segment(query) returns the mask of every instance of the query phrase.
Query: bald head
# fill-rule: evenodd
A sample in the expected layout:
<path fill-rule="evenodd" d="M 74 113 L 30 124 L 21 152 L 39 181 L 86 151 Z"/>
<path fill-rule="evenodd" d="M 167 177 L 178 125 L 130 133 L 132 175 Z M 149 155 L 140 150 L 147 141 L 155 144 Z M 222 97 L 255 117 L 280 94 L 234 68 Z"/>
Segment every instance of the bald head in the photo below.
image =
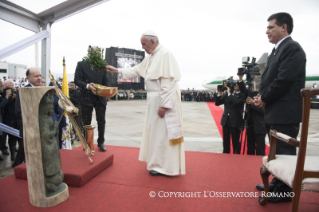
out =
<path fill-rule="evenodd" d="M 14 86 L 14 84 L 12 80 L 5 80 L 4 83 L 4 88 L 13 88 Z"/>
<path fill-rule="evenodd" d="M 29 68 L 26 73 L 26 76 L 29 82 L 30 83 L 34 86 L 40 86 L 42 82 L 41 72 L 36 68 Z"/>

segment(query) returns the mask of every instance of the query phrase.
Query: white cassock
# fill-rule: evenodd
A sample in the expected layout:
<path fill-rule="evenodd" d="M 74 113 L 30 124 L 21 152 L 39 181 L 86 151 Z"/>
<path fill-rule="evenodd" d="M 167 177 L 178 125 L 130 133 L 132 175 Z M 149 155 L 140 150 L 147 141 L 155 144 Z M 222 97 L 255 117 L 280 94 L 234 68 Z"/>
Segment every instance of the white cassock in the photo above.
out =
<path fill-rule="evenodd" d="M 144 77 L 147 91 L 147 109 L 143 135 L 139 156 L 139 160 L 147 162 L 147 169 L 156 171 L 166 175 L 174 175 L 185 174 L 185 158 L 184 141 L 182 127 L 182 114 L 180 90 L 177 83 L 180 79 L 180 72 L 176 60 L 170 51 L 160 44 L 159 44 L 151 55 L 146 56 L 144 60 L 138 65 L 134 67 L 125 69 L 119 69 L 124 79 L 129 79 L 141 76 Z M 164 118 L 160 118 L 158 114 L 159 107 L 167 108 Z"/>

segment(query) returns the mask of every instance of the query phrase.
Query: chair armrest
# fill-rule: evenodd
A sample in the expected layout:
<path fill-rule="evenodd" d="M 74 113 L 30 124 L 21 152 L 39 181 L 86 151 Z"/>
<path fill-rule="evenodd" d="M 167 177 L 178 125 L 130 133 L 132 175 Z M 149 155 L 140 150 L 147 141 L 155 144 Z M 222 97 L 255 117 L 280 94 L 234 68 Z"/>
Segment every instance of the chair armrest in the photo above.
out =
<path fill-rule="evenodd" d="M 275 156 L 276 152 L 276 139 L 273 135 L 277 132 L 274 130 L 270 130 L 269 133 L 270 139 L 269 143 L 270 141 L 270 148 L 269 150 L 267 162 L 268 162 L 276 158 Z"/>
<path fill-rule="evenodd" d="M 270 136 L 270 148 L 267 161 L 269 162 L 270 161 L 276 158 L 275 156 L 276 154 L 276 139 L 278 139 L 287 143 L 294 146 L 299 147 L 300 142 L 297 140 L 289 136 L 282 133 L 280 133 L 275 130 L 270 130 L 269 134 Z"/>
<path fill-rule="evenodd" d="M 300 143 L 301 142 L 289 136 L 282 133 L 278 132 L 274 130 L 275 131 L 271 130 L 274 131 L 269 135 L 273 136 L 278 139 L 282 141 L 286 142 L 286 143 L 296 147 L 299 147 Z"/>

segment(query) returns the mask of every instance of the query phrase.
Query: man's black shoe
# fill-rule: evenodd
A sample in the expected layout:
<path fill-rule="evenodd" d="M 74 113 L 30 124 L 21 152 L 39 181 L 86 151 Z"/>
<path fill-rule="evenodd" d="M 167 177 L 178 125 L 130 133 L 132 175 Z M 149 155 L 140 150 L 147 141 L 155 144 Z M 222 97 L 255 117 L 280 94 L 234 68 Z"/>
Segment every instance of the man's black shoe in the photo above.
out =
<path fill-rule="evenodd" d="M 162 176 L 164 175 L 156 171 L 153 170 L 149 172 L 151 173 L 148 175 L 153 176 Z"/>
<path fill-rule="evenodd" d="M 269 184 L 269 192 L 275 191 L 273 190 L 276 188 L 278 181 L 278 179 L 277 178 L 273 178 L 271 182 Z M 259 191 L 264 191 L 264 185 L 262 184 L 257 184 L 256 187 Z"/>
<path fill-rule="evenodd" d="M 256 190 L 257 189 L 260 191 L 264 191 L 264 185 L 262 184 L 257 184 L 256 186 Z M 270 183 L 269 186 L 269 192 L 275 191 L 274 190 L 276 186 L 274 184 Z"/>
<path fill-rule="evenodd" d="M 3 160 L 3 158 L 0 154 L 0 160 Z"/>
<path fill-rule="evenodd" d="M 18 162 L 17 164 L 16 160 L 12 165 L 12 169 L 13 168 L 21 164 L 23 164 Z"/>
<path fill-rule="evenodd" d="M 100 151 L 105 152 L 106 150 L 106 146 L 105 148 L 104 144 L 98 144 L 98 146 L 100 149 Z"/>
<path fill-rule="evenodd" d="M 2 152 L 2 154 L 7 155 L 9 155 L 9 153 L 7 149 L 5 150 L 1 150 Z"/>

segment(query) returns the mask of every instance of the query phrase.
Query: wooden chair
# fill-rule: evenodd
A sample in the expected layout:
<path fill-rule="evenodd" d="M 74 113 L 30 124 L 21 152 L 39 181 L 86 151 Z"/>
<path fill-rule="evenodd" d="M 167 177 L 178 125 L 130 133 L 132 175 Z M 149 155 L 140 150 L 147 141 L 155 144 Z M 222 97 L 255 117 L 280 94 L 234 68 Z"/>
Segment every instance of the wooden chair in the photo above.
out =
<path fill-rule="evenodd" d="M 278 132 L 274 130 L 270 130 L 270 147 L 269 154 L 263 158 L 263 167 L 261 167 L 260 172 L 263 182 L 265 190 L 265 194 L 269 193 L 269 183 L 268 178 L 270 174 L 283 181 L 293 189 L 294 195 L 292 199 L 292 211 L 298 211 L 300 195 L 301 191 L 314 192 L 319 192 L 319 156 L 306 156 L 306 152 L 308 132 L 309 121 L 311 101 L 311 96 L 319 94 L 319 89 L 302 89 L 301 94 L 303 97 L 303 112 L 301 132 L 300 141 Z M 299 147 L 297 155 L 275 155 L 276 151 L 276 139 L 278 139 L 294 146 Z M 261 205 L 265 205 L 269 199 L 266 194 L 259 202 Z"/>

